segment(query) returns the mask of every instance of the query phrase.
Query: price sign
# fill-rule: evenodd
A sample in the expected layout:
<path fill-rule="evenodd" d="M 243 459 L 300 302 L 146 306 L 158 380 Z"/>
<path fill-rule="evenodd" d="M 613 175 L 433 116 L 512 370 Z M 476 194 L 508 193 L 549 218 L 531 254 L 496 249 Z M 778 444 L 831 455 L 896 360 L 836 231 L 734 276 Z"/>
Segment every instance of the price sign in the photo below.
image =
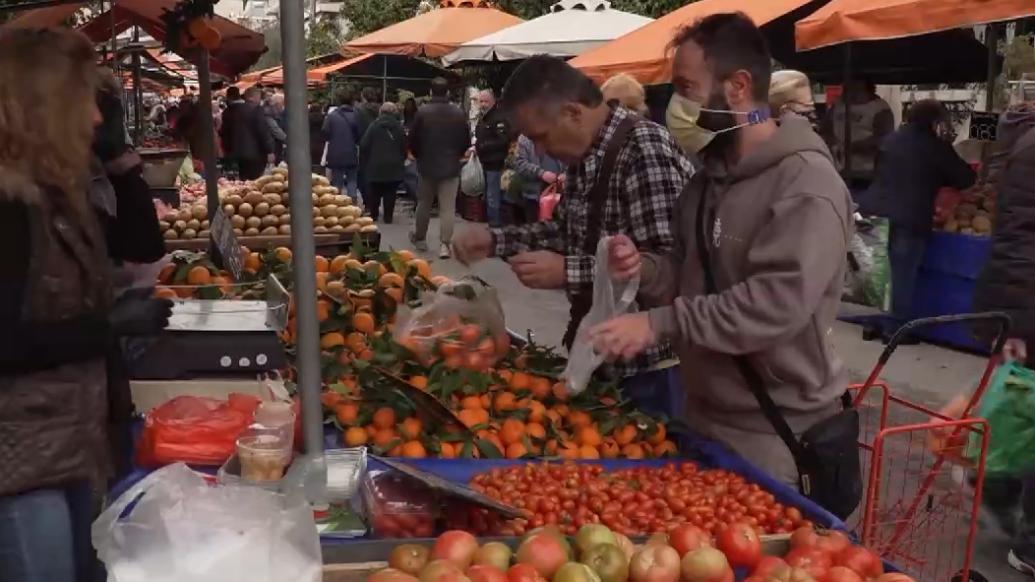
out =
<path fill-rule="evenodd" d="M 995 142 L 997 138 L 997 131 L 999 118 L 999 114 L 986 112 L 975 111 L 971 113 L 969 136 L 972 139 Z"/>
<path fill-rule="evenodd" d="M 243 258 L 240 245 L 237 240 L 231 224 L 226 216 L 220 209 L 211 220 L 211 237 L 224 268 L 228 270 L 236 281 L 240 281 L 243 271 Z"/>

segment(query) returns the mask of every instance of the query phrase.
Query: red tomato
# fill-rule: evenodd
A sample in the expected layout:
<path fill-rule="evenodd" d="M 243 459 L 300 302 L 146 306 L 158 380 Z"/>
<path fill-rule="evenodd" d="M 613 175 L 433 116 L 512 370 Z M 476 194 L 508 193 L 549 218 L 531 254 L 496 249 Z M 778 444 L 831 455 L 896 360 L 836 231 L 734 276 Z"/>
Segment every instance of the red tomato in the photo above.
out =
<path fill-rule="evenodd" d="M 801 547 L 792 549 L 784 558 L 788 565 L 805 571 L 814 578 L 821 580 L 826 574 L 832 564 L 832 560 L 829 554 L 823 551 L 813 547 Z"/>
<path fill-rule="evenodd" d="M 838 553 L 852 544 L 849 539 L 844 533 L 833 530 L 816 531 L 810 526 L 805 526 L 797 529 L 791 534 L 790 543 L 792 548 L 809 547 L 814 547 L 832 554 Z"/>
<path fill-rule="evenodd" d="M 727 526 L 717 537 L 717 546 L 726 556 L 732 566 L 752 568 L 758 563 L 762 556 L 761 549 L 761 542 L 757 533 L 752 526 L 742 523 L 738 523 Z"/>
<path fill-rule="evenodd" d="M 819 582 L 864 582 L 863 578 L 858 574 L 852 570 L 842 566 L 836 566 L 829 569 L 825 577 Z"/>
<path fill-rule="evenodd" d="M 857 573 L 861 576 L 865 578 L 880 576 L 883 572 L 883 565 L 880 559 L 876 554 L 865 548 L 860 546 L 851 546 L 846 548 L 834 556 L 833 564 L 839 566 L 843 566 Z"/>
<path fill-rule="evenodd" d="M 914 579 L 904 574 L 898 573 L 888 573 L 880 576 L 873 581 L 876 582 L 915 582 Z"/>
<path fill-rule="evenodd" d="M 669 543 L 679 553 L 680 557 L 684 556 L 689 552 L 700 547 L 712 545 L 711 536 L 700 528 L 689 524 L 683 524 L 676 527 L 669 532 Z"/>
<path fill-rule="evenodd" d="M 759 562 L 756 565 L 751 574 L 761 578 L 765 578 L 775 570 L 780 567 L 787 565 L 783 558 L 775 556 L 763 556 Z"/>

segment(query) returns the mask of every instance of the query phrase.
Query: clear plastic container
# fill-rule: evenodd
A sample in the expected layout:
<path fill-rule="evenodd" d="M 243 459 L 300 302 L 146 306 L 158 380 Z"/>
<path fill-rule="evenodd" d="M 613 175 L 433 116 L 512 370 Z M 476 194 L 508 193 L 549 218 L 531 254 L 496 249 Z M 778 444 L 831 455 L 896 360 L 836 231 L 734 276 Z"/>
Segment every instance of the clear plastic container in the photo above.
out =
<path fill-rule="evenodd" d="M 237 439 L 236 445 L 241 472 L 241 478 L 246 481 L 259 482 L 279 481 L 284 475 L 286 469 L 290 463 L 292 454 L 291 444 L 288 440 L 275 434 L 263 434 L 247 434 Z"/>
<path fill-rule="evenodd" d="M 434 497 L 425 486 L 397 473 L 386 471 L 368 471 L 362 483 L 361 492 L 371 532 L 375 538 L 427 538 L 435 535 L 436 507 Z"/>

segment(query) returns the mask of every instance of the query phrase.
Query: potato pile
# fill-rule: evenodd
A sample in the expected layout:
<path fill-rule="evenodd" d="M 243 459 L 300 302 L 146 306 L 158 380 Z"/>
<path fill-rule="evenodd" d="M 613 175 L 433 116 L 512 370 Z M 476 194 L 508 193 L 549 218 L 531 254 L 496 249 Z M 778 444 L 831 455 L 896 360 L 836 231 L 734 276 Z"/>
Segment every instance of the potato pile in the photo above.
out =
<path fill-rule="evenodd" d="M 996 191 L 988 186 L 966 192 L 961 202 L 954 207 L 940 222 L 936 216 L 936 224 L 943 231 L 978 236 L 990 236 L 993 228 L 996 199 Z"/>
<path fill-rule="evenodd" d="M 271 173 L 243 186 L 235 186 L 219 193 L 223 211 L 229 219 L 236 236 L 282 235 L 291 234 L 288 183 L 288 172 L 286 168 L 274 168 Z M 352 204 L 350 196 L 340 194 L 337 188 L 330 186 L 328 178 L 313 174 L 312 179 L 312 195 L 314 230 L 316 234 L 333 233 L 365 233 L 378 231 L 371 217 L 363 217 L 360 208 Z M 161 224 L 166 239 L 188 239 L 208 236 L 207 210 L 203 198 L 195 205 L 183 208 L 164 217 Z"/>

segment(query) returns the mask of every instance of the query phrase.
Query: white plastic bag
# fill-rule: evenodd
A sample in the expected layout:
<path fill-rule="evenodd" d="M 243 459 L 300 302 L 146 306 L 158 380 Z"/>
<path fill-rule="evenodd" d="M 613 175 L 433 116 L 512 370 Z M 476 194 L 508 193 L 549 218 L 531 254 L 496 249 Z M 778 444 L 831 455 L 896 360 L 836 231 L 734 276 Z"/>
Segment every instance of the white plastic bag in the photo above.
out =
<path fill-rule="evenodd" d="M 626 282 L 619 282 L 611 279 L 608 267 L 608 244 L 611 237 L 603 237 L 597 244 L 592 307 L 580 323 L 570 351 L 567 365 L 563 374 L 569 391 L 573 394 L 578 394 L 586 388 L 593 373 L 604 360 L 603 356 L 595 352 L 587 334 L 592 327 L 630 311 L 634 304 L 640 283 L 639 275 Z"/>
<path fill-rule="evenodd" d="M 181 463 L 167 466 L 150 474 L 121 496 L 97 518 L 92 527 L 92 541 L 107 569 L 109 582 L 279 582 L 287 581 L 316 582 L 321 579 L 321 557 L 319 540 L 311 509 L 301 496 L 294 498 L 253 487 L 226 485 L 211 486 L 199 475 Z M 119 518 L 139 496 L 138 501 L 124 517 Z"/>
<path fill-rule="evenodd" d="M 461 170 L 460 183 L 460 188 L 462 193 L 468 196 L 480 196 L 485 193 L 486 186 L 483 168 L 478 158 L 477 153 L 473 153 Z"/>

